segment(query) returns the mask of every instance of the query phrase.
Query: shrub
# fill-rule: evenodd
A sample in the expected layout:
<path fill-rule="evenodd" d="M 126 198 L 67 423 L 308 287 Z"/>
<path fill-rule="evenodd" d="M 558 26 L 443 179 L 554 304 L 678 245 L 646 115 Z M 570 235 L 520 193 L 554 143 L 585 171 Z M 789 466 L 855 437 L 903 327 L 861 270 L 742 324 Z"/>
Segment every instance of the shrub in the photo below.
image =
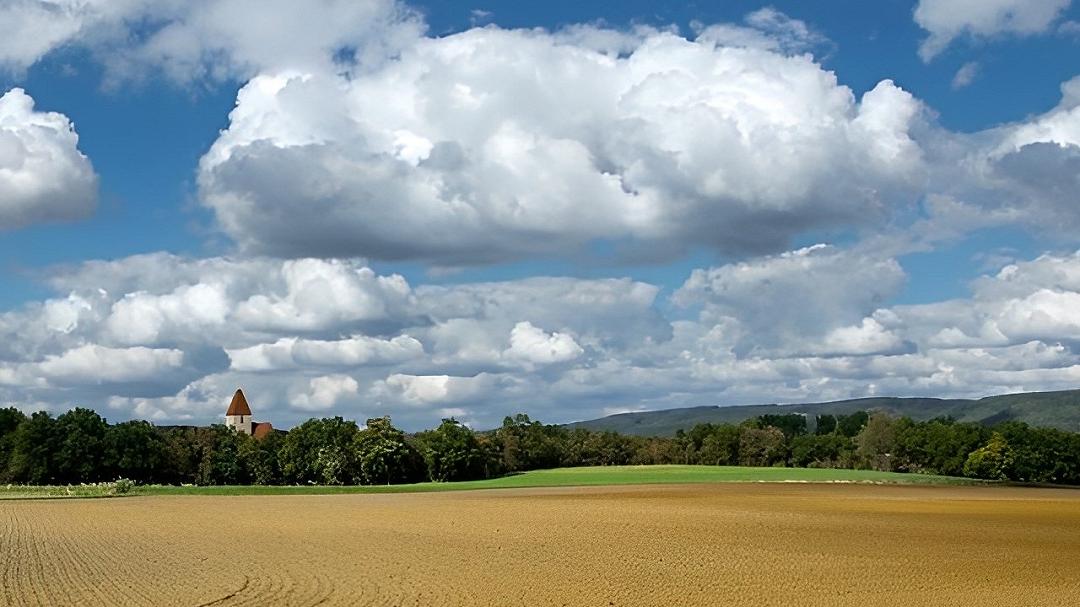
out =
<path fill-rule="evenodd" d="M 135 488 L 135 482 L 129 479 L 121 478 L 110 484 L 110 494 L 115 495 L 121 495 L 129 493 Z"/>

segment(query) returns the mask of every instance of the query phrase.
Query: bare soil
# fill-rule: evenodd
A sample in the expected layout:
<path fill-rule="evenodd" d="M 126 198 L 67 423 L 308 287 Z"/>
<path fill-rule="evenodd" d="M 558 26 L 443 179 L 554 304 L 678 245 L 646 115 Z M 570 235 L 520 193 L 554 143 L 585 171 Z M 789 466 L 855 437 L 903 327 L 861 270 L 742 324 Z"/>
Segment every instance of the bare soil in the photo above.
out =
<path fill-rule="evenodd" d="M 728 484 L 539 489 L 417 494 L 232 497 L 181 496 L 63 501 L 0 501 L 0 603 L 7 605 L 599 605 L 750 605 L 865 606 L 1080 605 L 1080 491 L 991 487 L 920 487 L 833 485 Z"/>

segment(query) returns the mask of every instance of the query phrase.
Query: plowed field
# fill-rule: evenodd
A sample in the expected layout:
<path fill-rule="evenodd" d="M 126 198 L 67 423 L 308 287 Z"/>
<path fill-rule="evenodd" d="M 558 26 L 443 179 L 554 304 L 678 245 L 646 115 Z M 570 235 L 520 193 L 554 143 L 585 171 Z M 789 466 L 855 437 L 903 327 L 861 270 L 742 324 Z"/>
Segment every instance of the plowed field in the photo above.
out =
<path fill-rule="evenodd" d="M 183 496 L 61 501 L 0 501 L 0 604 L 9 605 L 715 605 L 957 605 L 1080 605 L 1080 491 L 981 487 L 732 484 L 508 490 L 430 494 L 228 497 Z"/>

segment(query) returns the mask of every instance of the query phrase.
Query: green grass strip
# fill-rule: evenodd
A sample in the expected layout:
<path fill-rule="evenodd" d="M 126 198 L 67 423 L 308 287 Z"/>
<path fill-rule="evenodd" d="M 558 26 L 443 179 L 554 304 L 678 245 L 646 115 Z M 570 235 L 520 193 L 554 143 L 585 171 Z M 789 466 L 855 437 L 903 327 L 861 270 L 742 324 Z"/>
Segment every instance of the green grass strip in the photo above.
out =
<path fill-rule="evenodd" d="M 179 486 L 156 485 L 138 486 L 128 495 L 311 495 L 334 494 L 408 493 L 490 489 L 651 484 L 720 483 L 729 482 L 798 482 L 821 483 L 837 482 L 928 485 L 970 485 L 982 482 L 964 478 L 917 474 L 838 469 L 769 468 L 714 466 L 663 465 L 659 466 L 623 466 L 566 468 L 532 471 L 489 480 L 446 483 L 423 483 L 403 485 L 377 486 Z M 14 485 L 0 488 L 0 498 L 36 498 L 103 497 L 110 495 L 108 486 L 39 487 Z"/>

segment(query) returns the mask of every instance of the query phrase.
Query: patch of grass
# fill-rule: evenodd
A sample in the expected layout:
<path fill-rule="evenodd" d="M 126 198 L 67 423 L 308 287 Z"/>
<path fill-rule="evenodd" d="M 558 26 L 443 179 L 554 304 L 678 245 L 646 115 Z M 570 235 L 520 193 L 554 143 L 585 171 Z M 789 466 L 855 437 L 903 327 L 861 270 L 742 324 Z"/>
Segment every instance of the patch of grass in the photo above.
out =
<path fill-rule="evenodd" d="M 980 481 L 965 478 L 917 474 L 879 472 L 866 470 L 740 467 L 723 466 L 660 465 L 656 466 L 616 466 L 565 468 L 531 471 L 489 480 L 443 483 L 428 482 L 415 484 L 378 486 L 219 486 L 129 485 L 130 481 L 64 486 L 0 485 L 0 499 L 38 499 L 112 497 L 120 495 L 309 495 L 334 494 L 411 493 L 490 489 L 651 484 L 719 483 L 728 482 L 769 482 L 921 484 L 961 485 L 984 484 Z"/>
<path fill-rule="evenodd" d="M 0 485 L 0 500 L 7 499 L 52 499 L 113 497 L 125 494 L 130 494 L 135 486 L 129 481 L 123 479 L 121 481 L 113 482 L 73 485 L 51 486 L 21 485 Z"/>
<path fill-rule="evenodd" d="M 862 470 L 663 465 L 659 466 L 623 466 L 566 468 L 532 471 L 489 480 L 448 483 L 425 483 L 383 486 L 164 486 L 137 486 L 132 494 L 143 495 L 289 495 L 401 493 L 516 488 L 650 484 L 718 483 L 725 482 L 855 482 L 866 483 L 966 485 L 983 483 L 971 479 L 930 475 L 881 472 Z"/>

